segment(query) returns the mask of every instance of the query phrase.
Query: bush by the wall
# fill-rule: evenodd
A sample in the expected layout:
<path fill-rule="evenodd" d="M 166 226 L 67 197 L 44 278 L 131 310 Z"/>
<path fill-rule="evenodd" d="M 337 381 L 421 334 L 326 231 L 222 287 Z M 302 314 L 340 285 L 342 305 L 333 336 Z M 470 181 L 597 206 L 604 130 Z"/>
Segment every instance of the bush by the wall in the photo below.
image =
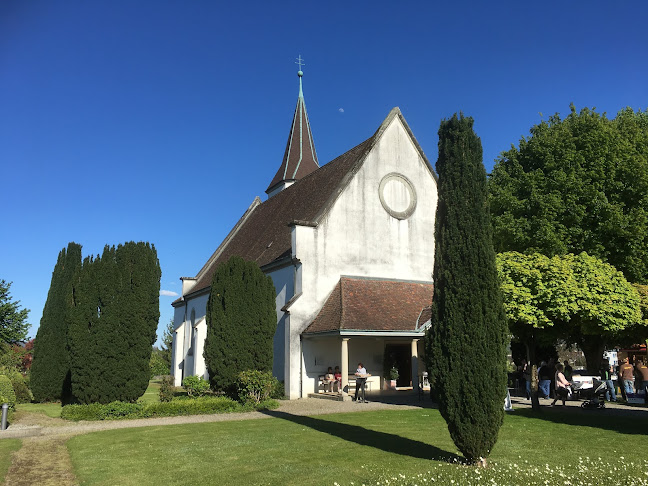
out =
<path fill-rule="evenodd" d="M 173 376 L 169 375 L 162 376 L 162 382 L 159 391 L 159 398 L 160 402 L 170 402 L 173 398 L 175 393 L 174 380 Z"/>
<path fill-rule="evenodd" d="M 61 418 L 74 421 L 85 420 L 102 420 L 125 419 L 207 414 L 226 413 L 278 408 L 279 404 L 273 400 L 267 400 L 255 406 L 251 404 L 243 405 L 226 397 L 221 396 L 217 397 L 209 397 L 178 399 L 173 401 L 147 404 L 136 403 L 114 402 L 103 405 L 98 403 L 83 405 L 67 405 L 62 408 Z"/>
<path fill-rule="evenodd" d="M 8 377 L 11 382 L 14 391 L 16 403 L 30 403 L 32 400 L 32 395 L 29 389 L 27 382 L 23 376 L 18 370 L 14 369 L 9 369 L 11 370 L 0 371 L 0 373 Z"/>
<path fill-rule="evenodd" d="M 274 381 L 273 389 L 271 394 L 271 398 L 277 400 L 283 399 L 286 398 L 285 391 L 285 385 L 283 381 L 279 381 L 279 380 L 275 378 Z"/>
<path fill-rule="evenodd" d="M 197 396 L 201 396 L 206 395 L 210 388 L 210 385 L 208 381 L 201 377 L 197 376 L 188 376 L 183 380 L 182 384 L 185 389 L 190 397 Z"/>
<path fill-rule="evenodd" d="M 4 402 L 9 404 L 10 409 L 15 409 L 16 399 L 15 393 L 10 379 L 4 375 L 0 375 L 0 393 L 4 398 Z"/>
<path fill-rule="evenodd" d="M 275 387 L 276 379 L 269 371 L 248 370 L 240 373 L 237 378 L 236 385 L 238 394 L 238 398 L 242 403 L 250 400 L 257 404 L 268 399 L 271 395 Z"/>

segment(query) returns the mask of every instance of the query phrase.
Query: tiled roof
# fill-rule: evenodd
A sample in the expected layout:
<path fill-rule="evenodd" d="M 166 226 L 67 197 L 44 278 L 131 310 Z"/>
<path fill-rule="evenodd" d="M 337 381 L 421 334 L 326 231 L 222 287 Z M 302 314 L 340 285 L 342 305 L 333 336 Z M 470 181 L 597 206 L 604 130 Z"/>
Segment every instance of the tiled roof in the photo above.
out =
<path fill-rule="evenodd" d="M 319 168 L 318 161 L 301 86 L 301 75 L 300 78 L 300 90 L 291 128 L 289 135 L 285 152 L 281 165 L 265 192 L 270 193 L 275 186 L 283 181 L 299 180 Z"/>
<path fill-rule="evenodd" d="M 324 211 L 335 199 L 346 175 L 351 173 L 353 167 L 361 162 L 373 141 L 372 137 L 265 201 L 248 210 L 250 214 L 241 219 L 228 238 L 223 242 L 197 276 L 197 281 L 191 290 L 191 294 L 210 286 L 217 265 L 233 256 L 239 256 L 250 261 L 254 261 L 261 267 L 281 259 L 291 254 L 291 223 L 298 221 L 303 224 L 315 221 L 320 213 Z"/>
<path fill-rule="evenodd" d="M 373 279 L 354 277 L 341 277 L 316 318 L 303 333 L 317 333 L 344 330 L 397 331 L 415 331 L 422 311 L 431 304 L 433 293 L 433 284 L 395 280 Z"/>

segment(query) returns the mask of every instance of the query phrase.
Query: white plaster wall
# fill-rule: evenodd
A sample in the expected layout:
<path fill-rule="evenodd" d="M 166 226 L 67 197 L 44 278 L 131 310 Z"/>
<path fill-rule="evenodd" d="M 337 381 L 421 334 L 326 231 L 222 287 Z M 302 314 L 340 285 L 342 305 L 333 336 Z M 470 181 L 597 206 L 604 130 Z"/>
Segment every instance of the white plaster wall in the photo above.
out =
<path fill-rule="evenodd" d="M 285 380 L 285 331 L 288 324 L 288 320 L 285 312 L 281 310 L 285 305 L 295 294 L 295 267 L 291 265 L 286 267 L 282 268 L 268 274 L 272 278 L 276 293 L 276 299 L 275 299 L 277 319 L 277 328 L 273 340 L 273 375 L 280 381 Z"/>
<path fill-rule="evenodd" d="M 290 309 L 290 333 L 287 339 L 291 356 L 299 355 L 299 336 L 308 323 L 312 321 L 339 279 L 343 275 L 423 281 L 432 281 L 434 258 L 434 224 L 437 201 L 437 186 L 431 171 L 420 156 L 400 120 L 395 116 L 359 170 L 337 200 L 327 215 L 316 228 L 296 226 L 293 231 L 293 256 L 301 261 L 301 296 Z M 389 215 L 380 202 L 379 185 L 383 177 L 394 172 L 404 175 L 414 186 L 417 199 L 416 209 L 408 219 L 399 220 Z M 299 367 L 296 360 L 290 364 L 290 398 L 298 398 Z M 356 359 L 350 354 L 350 369 Z"/>
<path fill-rule="evenodd" d="M 174 330 L 173 353 L 174 361 L 172 370 L 174 378 L 174 382 L 175 386 L 181 386 L 183 376 L 188 376 L 196 374 L 208 378 L 202 354 L 204 347 L 204 340 L 206 336 L 206 327 L 205 318 L 208 295 L 202 295 L 186 300 L 183 306 L 176 307 L 174 313 Z M 197 337 L 193 356 L 187 354 L 191 343 L 191 314 L 193 310 L 195 313 L 194 325 L 196 325 Z"/>
<path fill-rule="evenodd" d="M 175 308 L 174 317 L 174 332 L 173 352 L 174 362 L 172 367 L 175 385 L 180 387 L 183 377 L 182 364 L 184 368 L 184 376 L 195 375 L 209 379 L 203 355 L 207 329 L 206 320 L 206 308 L 209 296 L 205 294 L 186 300 L 184 305 Z M 273 365 L 273 374 L 280 380 L 284 380 L 284 369 L 285 365 L 284 356 L 284 329 L 285 323 L 284 312 L 280 310 L 294 294 L 294 266 L 288 266 L 269 274 L 273 280 L 276 292 L 276 309 L 278 324 L 273 343 L 274 360 Z M 188 355 L 191 337 L 191 312 L 195 311 L 196 342 L 193 356 Z"/>

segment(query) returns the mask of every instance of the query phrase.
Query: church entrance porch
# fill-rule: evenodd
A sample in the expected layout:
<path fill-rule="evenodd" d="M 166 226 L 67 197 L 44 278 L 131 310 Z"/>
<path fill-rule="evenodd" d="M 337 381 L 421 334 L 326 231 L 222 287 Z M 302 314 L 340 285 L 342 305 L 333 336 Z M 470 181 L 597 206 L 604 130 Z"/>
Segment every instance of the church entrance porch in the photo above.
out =
<path fill-rule="evenodd" d="M 352 333 L 348 331 L 338 331 L 324 335 L 302 335 L 301 398 L 314 394 L 322 395 L 328 391 L 323 385 L 322 380 L 328 369 L 338 367 L 342 376 L 340 385 L 336 385 L 332 398 L 350 399 L 355 393 L 355 372 L 359 363 L 363 364 L 368 374 L 366 391 L 369 397 L 375 396 L 389 390 L 389 369 L 395 366 L 400 370 L 396 386 L 400 389 L 418 390 L 420 378 L 425 370 L 421 358 L 423 351 L 423 332 L 376 332 L 360 331 Z"/>

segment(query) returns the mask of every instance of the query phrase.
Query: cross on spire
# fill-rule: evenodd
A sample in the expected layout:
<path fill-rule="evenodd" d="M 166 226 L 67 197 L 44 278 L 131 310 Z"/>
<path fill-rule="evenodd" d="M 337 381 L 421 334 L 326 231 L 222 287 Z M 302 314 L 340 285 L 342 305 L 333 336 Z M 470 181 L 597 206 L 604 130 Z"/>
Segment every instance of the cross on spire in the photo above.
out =
<path fill-rule="evenodd" d="M 297 62 L 294 63 L 299 65 L 299 70 L 301 71 L 302 66 L 305 65 L 302 58 L 301 59 L 301 55 L 299 55 L 298 59 L 297 57 Z"/>

